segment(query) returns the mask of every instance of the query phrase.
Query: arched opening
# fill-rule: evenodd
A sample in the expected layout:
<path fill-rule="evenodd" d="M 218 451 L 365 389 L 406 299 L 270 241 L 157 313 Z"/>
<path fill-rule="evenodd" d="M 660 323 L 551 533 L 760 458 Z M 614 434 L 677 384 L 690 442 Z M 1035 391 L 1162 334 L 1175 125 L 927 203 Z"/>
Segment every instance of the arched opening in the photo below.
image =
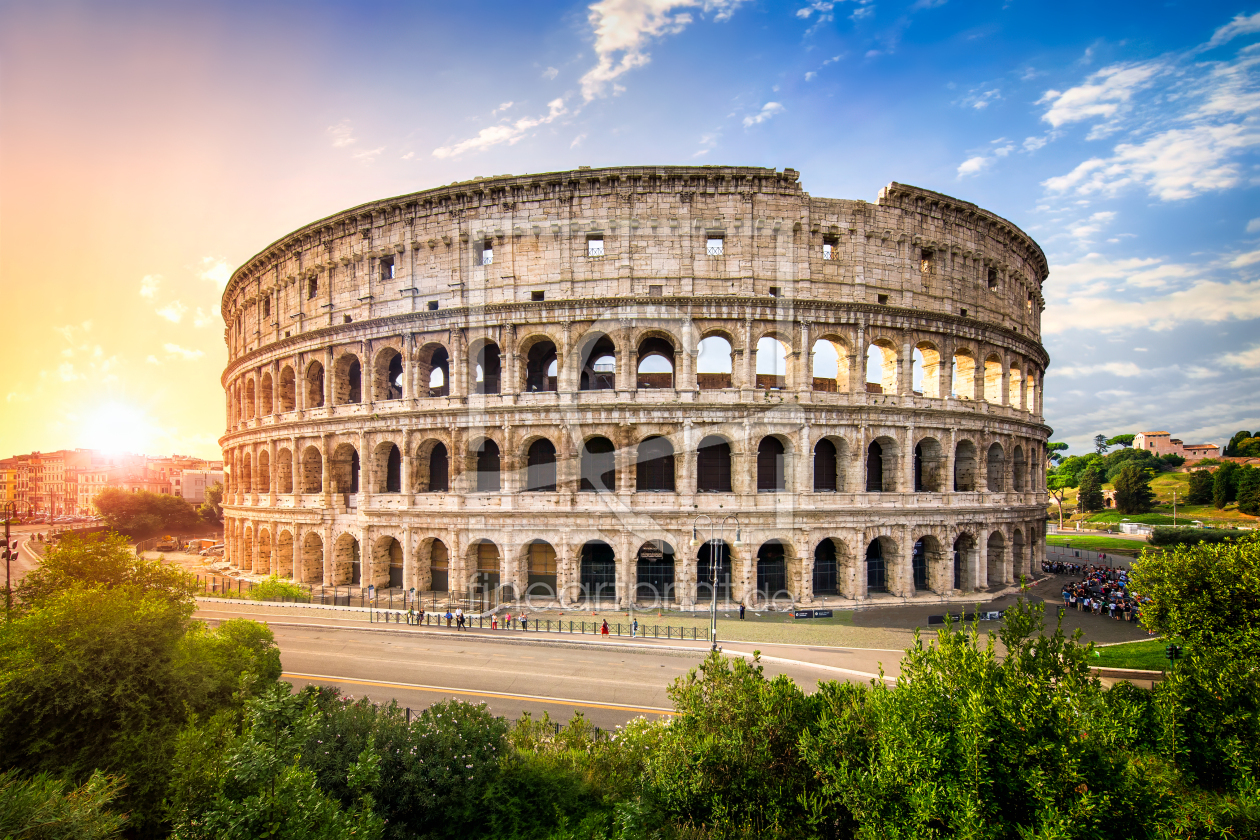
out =
<path fill-rule="evenodd" d="M 484 342 L 475 348 L 474 352 L 470 356 L 471 367 L 470 378 L 473 383 L 473 394 L 500 394 L 501 362 L 499 346 L 493 342 Z"/>
<path fill-rule="evenodd" d="M 376 360 L 373 386 L 376 400 L 398 400 L 403 398 L 404 394 L 403 375 L 404 371 L 402 354 L 392 348 L 387 348 L 379 353 Z"/>
<path fill-rule="evenodd" d="M 534 540 L 526 546 L 527 587 L 526 595 L 530 597 L 555 598 L 558 592 L 556 552 L 550 543 L 540 540 Z"/>
<path fill-rule="evenodd" d="M 526 357 L 525 392 L 553 392 L 557 391 L 558 373 L 558 362 L 557 351 L 554 343 L 548 340 L 540 340 L 530 346 Z"/>
<path fill-rule="evenodd" d="M 416 361 L 422 392 L 431 398 L 449 396 L 449 357 L 447 349 L 441 344 L 431 343 L 423 346 L 417 354 Z"/>
<path fill-rule="evenodd" d="M 941 476 L 943 465 L 943 454 L 940 442 L 934 438 L 928 437 L 919 441 L 915 448 L 914 475 L 915 492 L 940 492 L 942 488 Z"/>
<path fill-rule="evenodd" d="M 333 492 L 355 494 L 359 492 L 359 473 L 360 469 L 359 454 L 353 446 L 347 443 L 343 443 L 334 450 L 332 465 Z"/>
<path fill-rule="evenodd" d="M 277 534 L 276 545 L 276 565 L 273 571 L 280 577 L 292 579 L 294 575 L 293 563 L 294 559 L 294 541 L 292 533 L 285 529 Z"/>
<path fill-rule="evenodd" d="M 362 386 L 361 365 L 358 357 L 352 354 L 344 354 L 338 358 L 334 365 L 333 376 L 333 401 L 335 405 L 360 403 L 362 399 Z"/>
<path fill-rule="evenodd" d="M 480 444 L 476 452 L 476 471 L 475 486 L 477 492 L 499 492 L 501 488 L 500 461 L 500 451 L 498 446 L 493 440 L 485 439 Z"/>
<path fill-rule="evenodd" d="M 420 446 L 417 462 L 420 470 L 416 485 L 419 492 L 449 492 L 449 457 L 447 447 L 441 441 L 427 441 Z"/>
<path fill-rule="evenodd" d="M 697 360 L 697 382 L 700 390 L 714 390 L 732 387 L 732 346 L 724 336 L 712 335 L 704 338 L 699 342 Z"/>
<path fill-rule="evenodd" d="M 712 602 L 715 585 L 717 601 L 729 601 L 731 597 L 731 569 L 730 548 L 723 540 L 708 540 L 699 548 L 697 564 L 697 603 Z"/>
<path fill-rule="evenodd" d="M 977 464 L 977 453 L 975 445 L 969 440 L 958 441 L 956 446 L 954 464 L 954 491 L 959 492 L 974 492 L 976 488 Z"/>
<path fill-rule="evenodd" d="M 554 445 L 548 440 L 544 438 L 535 441 L 531 444 L 527 452 L 527 462 L 526 491 L 555 491 L 557 486 L 556 463 L 556 451 Z"/>
<path fill-rule="evenodd" d="M 839 574 L 836 546 L 832 539 L 823 539 L 816 547 L 814 553 L 813 574 L 812 578 L 814 595 L 840 595 Z"/>
<path fill-rule="evenodd" d="M 1022 384 L 1022 376 L 1020 368 L 1016 365 L 1012 365 L 1009 372 L 1008 401 L 1011 407 L 1019 408 L 1021 404 Z"/>
<path fill-rule="evenodd" d="M 1031 413 L 1036 413 L 1036 380 L 1031 369 L 1028 374 L 1027 380 L 1025 388 L 1026 392 L 1025 397 L 1026 397 L 1025 406 L 1027 411 Z"/>
<path fill-rule="evenodd" d="M 995 354 L 987 357 L 984 363 L 984 398 L 987 402 L 996 404 L 1001 402 L 1002 392 L 1002 363 L 1000 358 Z"/>
<path fill-rule="evenodd" d="M 957 537 L 953 545 L 953 589 L 966 592 L 973 590 L 975 577 L 976 543 L 972 536 L 964 533 Z"/>
<path fill-rule="evenodd" d="M 286 366 L 280 371 L 279 382 L 279 406 L 282 413 L 293 412 L 296 408 L 296 379 L 293 367 Z"/>
<path fill-rule="evenodd" d="M 436 592 L 449 592 L 449 553 L 447 548 L 441 540 L 434 539 L 430 552 L 430 590 Z"/>
<path fill-rule="evenodd" d="M 756 374 L 756 388 L 767 390 L 783 389 L 787 387 L 787 357 L 789 351 L 787 345 L 778 339 L 770 336 L 760 338 L 757 344 L 755 364 Z"/>
<path fill-rule="evenodd" d="M 324 390 L 324 383 L 325 377 L 323 365 L 318 362 L 312 362 L 307 369 L 305 378 L 307 399 L 306 404 L 308 408 L 315 408 L 322 407 L 325 401 Z"/>
<path fill-rule="evenodd" d="M 581 456 L 581 470 L 580 491 L 616 492 L 615 450 L 611 441 L 603 437 L 594 437 L 584 443 Z"/>
<path fill-rule="evenodd" d="M 886 559 L 886 538 L 876 538 L 868 544 L 865 563 L 866 567 L 866 584 L 867 594 L 887 592 Z M 892 552 L 888 551 L 888 556 L 892 556 Z"/>
<path fill-rule="evenodd" d="M 672 445 L 666 437 L 653 436 L 645 439 L 638 445 L 636 455 L 636 491 L 641 492 L 673 492 L 675 488 L 674 467 L 674 451 Z"/>
<path fill-rule="evenodd" d="M 609 337 L 601 334 L 586 345 L 582 353 L 582 365 L 579 384 L 579 389 L 584 391 L 611 390 L 615 389 L 616 359 L 615 345 Z"/>
<path fill-rule="evenodd" d="M 255 417 L 256 405 L 256 387 L 253 379 L 247 379 L 245 386 L 245 402 L 243 412 L 244 419 L 252 419 Z"/>
<path fill-rule="evenodd" d="M 286 448 L 278 451 L 276 461 L 276 484 L 280 494 L 293 494 L 293 464 L 291 451 Z"/>
<path fill-rule="evenodd" d="M 988 492 L 1001 492 L 1005 490 L 1005 455 L 1002 446 L 998 443 L 992 443 L 987 452 L 987 467 L 986 472 L 987 486 Z"/>
<path fill-rule="evenodd" d="M 897 475 L 897 455 L 896 440 L 886 436 L 880 436 L 868 444 L 866 470 L 866 492 L 896 492 L 898 488 Z"/>
<path fill-rule="evenodd" d="M 757 464 L 757 492 L 774 492 L 786 489 L 785 448 L 783 443 L 778 437 L 768 436 L 761 439 L 758 447 Z"/>
<path fill-rule="evenodd" d="M 776 601 L 778 596 L 791 596 L 787 591 L 787 577 L 786 550 L 784 544 L 776 539 L 763 544 L 759 549 L 757 556 L 757 577 L 756 592 L 762 598 Z"/>
<path fill-rule="evenodd" d="M 303 485 L 302 489 L 304 493 L 319 493 L 323 491 L 322 456 L 317 447 L 309 446 L 303 451 L 302 462 L 302 479 Z"/>
<path fill-rule="evenodd" d="M 333 584 L 357 586 L 362 584 L 362 573 L 359 541 L 350 535 L 344 533 L 337 538 L 334 546 L 333 569 Z"/>
<path fill-rule="evenodd" d="M 814 342 L 812 349 L 812 390 L 824 392 L 847 392 L 849 376 L 849 353 L 846 345 L 835 339 L 820 339 Z"/>
<path fill-rule="evenodd" d="M 302 540 L 302 556 L 299 577 L 301 582 L 310 583 L 320 583 L 323 579 L 323 543 L 319 534 L 313 531 L 308 531 Z"/>
<path fill-rule="evenodd" d="M 386 493 L 402 493 L 402 469 L 401 452 L 395 444 L 387 442 L 377 447 L 375 470 L 378 484 L 377 492 Z"/>
<path fill-rule="evenodd" d="M 956 350 L 953 358 L 952 377 L 952 397 L 969 400 L 974 399 L 975 385 L 976 361 L 970 350 L 963 348 Z"/>
<path fill-rule="evenodd" d="M 697 492 L 732 492 L 731 473 L 731 449 L 729 443 L 721 437 L 710 435 L 701 440 L 697 453 Z"/>
<path fill-rule="evenodd" d="M 840 453 L 835 443 L 830 438 L 821 438 L 815 446 L 814 450 L 813 473 L 813 488 L 815 492 L 837 492 L 843 490 L 843 481 L 841 475 L 841 462 Z"/>
<path fill-rule="evenodd" d="M 987 583 L 990 588 L 1008 582 L 1005 570 L 1005 538 L 1001 531 L 995 531 L 990 534 L 987 543 Z"/>
<path fill-rule="evenodd" d="M 638 349 L 637 387 L 643 389 L 669 389 L 674 387 L 674 347 L 668 340 L 658 337 L 648 337 L 641 342 Z"/>
<path fill-rule="evenodd" d="M 925 542 L 925 538 L 921 538 L 913 545 L 911 566 L 912 572 L 912 581 L 915 591 L 922 591 L 928 589 L 928 548 Z"/>
<path fill-rule="evenodd" d="M 636 603 L 646 600 L 655 605 L 673 601 L 675 594 L 675 552 L 670 544 L 661 540 L 649 540 L 637 552 L 636 579 L 634 598 Z"/>
<path fill-rule="evenodd" d="M 259 390 L 260 416 L 270 416 L 273 412 L 273 397 L 274 391 L 273 384 L 273 380 L 269 372 L 264 372 L 261 378 Z"/>
<path fill-rule="evenodd" d="M 611 546 L 603 541 L 588 541 L 581 548 L 579 577 L 582 599 L 596 604 L 603 600 L 616 598 L 616 580 L 615 555 Z"/>
<path fill-rule="evenodd" d="M 404 587 L 403 548 L 397 539 L 391 536 L 382 536 L 376 540 L 372 571 L 373 584 L 379 586 L 383 585 L 391 589 L 400 589 Z"/>
<path fill-rule="evenodd" d="M 473 580 L 473 592 L 477 595 L 490 595 L 496 592 L 500 586 L 500 557 L 498 547 L 492 542 L 485 540 L 479 540 L 470 547 L 475 573 Z"/>
<path fill-rule="evenodd" d="M 897 376 L 898 360 L 895 346 L 887 339 L 880 339 L 869 345 L 867 352 L 866 367 L 866 389 L 867 393 L 886 394 L 895 394 L 897 390 Z"/>
<path fill-rule="evenodd" d="M 929 398 L 940 398 L 940 372 L 941 356 L 939 351 L 931 342 L 921 342 L 915 346 L 913 353 L 912 390 L 916 393 Z"/>
<path fill-rule="evenodd" d="M 1027 480 L 1026 476 L 1027 468 L 1024 451 L 1022 446 L 1017 445 L 1014 449 L 1012 460 L 1012 469 L 1013 489 L 1017 492 L 1026 492 L 1027 488 Z"/>
<path fill-rule="evenodd" d="M 257 471 L 255 475 L 255 491 L 261 493 L 269 493 L 271 489 L 271 481 L 270 458 L 268 451 L 264 450 L 258 454 Z"/>

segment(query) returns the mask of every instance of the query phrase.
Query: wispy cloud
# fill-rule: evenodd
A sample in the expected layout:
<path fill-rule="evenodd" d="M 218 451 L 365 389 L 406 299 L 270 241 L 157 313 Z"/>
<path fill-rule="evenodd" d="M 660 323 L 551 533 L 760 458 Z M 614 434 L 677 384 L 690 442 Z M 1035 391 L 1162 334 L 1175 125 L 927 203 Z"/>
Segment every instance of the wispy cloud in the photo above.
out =
<path fill-rule="evenodd" d="M 743 126 L 748 127 L 762 123 L 770 119 L 777 114 L 783 112 L 785 109 L 783 105 L 777 102 L 767 102 L 757 114 L 745 116 L 743 120 Z"/>
<path fill-rule="evenodd" d="M 1235 367 L 1255 369 L 1260 369 L 1260 344 L 1251 347 L 1245 350 L 1227 353 L 1220 357 L 1221 363 Z"/>
<path fill-rule="evenodd" d="M 143 298 L 152 300 L 156 295 L 162 279 L 161 275 L 146 275 L 142 278 L 139 295 Z"/>
<path fill-rule="evenodd" d="M 1260 12 L 1248 16 L 1241 14 L 1237 15 L 1231 22 L 1217 29 L 1210 40 L 1204 45 L 1206 49 L 1214 48 L 1222 45 L 1239 36 L 1260 32 Z"/>
<path fill-rule="evenodd" d="M 327 128 L 326 133 L 331 137 L 331 143 L 334 148 L 344 148 L 352 145 L 357 142 L 353 134 L 353 129 L 349 119 L 344 119 L 336 124 Z"/>
<path fill-rule="evenodd" d="M 544 79 L 553 80 L 559 75 L 559 70 L 554 67 L 547 67 L 545 71 L 541 74 Z"/>
<path fill-rule="evenodd" d="M 174 323 L 179 323 L 182 319 L 183 315 L 187 312 L 187 307 L 177 300 L 156 310 L 156 314 Z"/>
<path fill-rule="evenodd" d="M 511 145 L 520 141 L 531 129 L 550 123 L 568 112 L 563 99 L 557 98 L 549 103 L 549 113 L 544 116 L 529 118 L 521 118 L 513 122 L 505 122 L 495 126 L 484 128 L 474 137 L 446 146 L 439 147 L 432 152 L 433 156 L 442 159 L 454 157 L 469 151 L 481 151 L 505 143 Z"/>
<path fill-rule="evenodd" d="M 1162 60 L 1135 64 L 1120 64 L 1107 67 L 1093 74 L 1082 84 L 1063 91 L 1047 90 L 1038 103 L 1051 105 L 1041 119 L 1056 128 L 1072 122 L 1101 117 L 1114 117 L 1124 104 L 1129 102 L 1138 90 L 1151 84 L 1156 77 L 1167 70 L 1167 66 Z"/>
<path fill-rule="evenodd" d="M 231 275 L 231 269 L 226 260 L 221 257 L 202 257 L 198 272 L 199 277 L 204 280 L 213 283 L 218 291 L 224 290 Z"/>
<path fill-rule="evenodd" d="M 197 349 L 189 349 L 173 343 L 166 343 L 162 346 L 169 358 L 187 361 L 191 361 L 201 358 L 205 355 L 204 351 Z"/>

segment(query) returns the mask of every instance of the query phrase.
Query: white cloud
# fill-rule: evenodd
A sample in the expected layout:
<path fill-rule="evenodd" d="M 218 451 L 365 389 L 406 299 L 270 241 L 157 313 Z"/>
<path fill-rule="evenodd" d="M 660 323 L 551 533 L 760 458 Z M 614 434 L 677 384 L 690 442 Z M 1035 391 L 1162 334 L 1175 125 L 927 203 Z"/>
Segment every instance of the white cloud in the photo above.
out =
<path fill-rule="evenodd" d="M 145 275 L 142 279 L 139 293 L 142 298 L 153 299 L 156 295 L 162 279 L 162 275 Z"/>
<path fill-rule="evenodd" d="M 1242 35 L 1260 32 L 1260 13 L 1256 13 L 1249 16 L 1239 14 L 1229 23 L 1217 29 L 1204 48 L 1209 49 L 1222 45 L 1235 38 Z"/>
<path fill-rule="evenodd" d="M 1205 270 L 1200 266 L 1178 263 L 1166 263 L 1162 257 L 1134 257 L 1119 259 L 1110 259 L 1096 253 L 1091 253 L 1076 262 L 1055 265 L 1050 280 L 1053 291 L 1047 297 L 1083 296 L 1091 298 L 1128 287 L 1147 288 L 1159 288 L 1176 281 L 1184 285 L 1201 276 Z"/>
<path fill-rule="evenodd" d="M 716 21 L 727 20 L 744 0 L 600 0 L 589 7 L 588 20 L 595 34 L 594 50 L 597 58 L 597 64 L 581 77 L 582 94 L 586 102 L 607 95 L 610 88 L 614 94 L 623 90 L 615 81 L 625 73 L 650 63 L 650 56 L 646 50 L 651 41 L 660 37 L 679 33 L 693 21 L 692 13 L 680 10 L 698 8 L 705 13 L 713 13 Z"/>
<path fill-rule="evenodd" d="M 1251 219 L 1246 226 L 1246 233 L 1250 234 L 1253 233 L 1260 232 L 1260 218 Z"/>
<path fill-rule="evenodd" d="M 1049 138 L 1044 136 L 1030 136 L 1025 139 L 1022 144 L 1024 151 L 1031 152 L 1038 150 L 1048 144 Z"/>
<path fill-rule="evenodd" d="M 767 102 L 757 114 L 745 116 L 743 120 L 743 126 L 750 127 L 765 122 L 777 114 L 785 110 L 784 106 L 777 102 Z"/>
<path fill-rule="evenodd" d="M 1134 377 L 1150 371 L 1132 362 L 1125 362 L 1116 361 L 1090 365 L 1063 366 L 1047 368 L 1047 375 L 1077 377 L 1100 373 L 1104 373 L 1122 377 Z"/>
<path fill-rule="evenodd" d="M 808 19 L 816 12 L 822 15 L 826 15 L 832 11 L 836 3 L 830 0 L 816 0 L 805 7 L 798 9 L 795 14 L 798 18 Z"/>
<path fill-rule="evenodd" d="M 188 349 L 173 343 L 165 343 L 163 347 L 169 358 L 178 359 L 188 361 L 199 359 L 205 355 L 203 351 L 198 349 Z"/>
<path fill-rule="evenodd" d="M 991 159 L 983 155 L 970 157 L 957 167 L 957 174 L 959 178 L 977 174 L 985 169 L 990 164 Z"/>
<path fill-rule="evenodd" d="M 963 99 L 963 103 L 969 107 L 978 110 L 982 110 L 986 108 L 995 101 L 1001 100 L 1001 93 L 999 88 L 984 89 L 976 88 L 969 92 L 968 96 Z"/>
<path fill-rule="evenodd" d="M 1069 228 L 1069 233 L 1074 237 L 1081 239 L 1086 239 L 1101 231 L 1102 228 L 1114 220 L 1116 213 L 1112 211 L 1104 211 L 1092 214 L 1088 220 L 1080 222 Z"/>
<path fill-rule="evenodd" d="M 368 163 L 374 162 L 379 155 L 383 152 L 385 147 L 379 147 L 369 150 L 359 150 L 352 153 L 352 158 Z"/>
<path fill-rule="evenodd" d="M 804 78 L 806 81 L 810 81 L 818 75 L 816 71 L 809 71 L 805 73 Z"/>
<path fill-rule="evenodd" d="M 448 146 L 439 147 L 432 152 L 433 156 L 442 159 L 456 156 L 469 151 L 481 151 L 503 143 L 514 144 L 523 138 L 527 132 L 536 127 L 550 123 L 567 112 L 563 99 L 558 98 L 549 103 L 549 113 L 545 116 L 533 118 L 521 118 L 513 122 L 505 122 L 498 125 L 482 129 L 476 136 Z"/>
<path fill-rule="evenodd" d="M 73 364 L 69 362 L 65 362 L 58 366 L 58 374 L 62 381 L 67 382 L 72 382 L 83 378 L 83 376 L 77 373 Z"/>
<path fill-rule="evenodd" d="M 161 361 L 154 355 L 151 354 L 146 357 L 146 363 L 153 365 L 161 365 Z"/>
<path fill-rule="evenodd" d="M 1138 328 L 1167 330 L 1185 322 L 1219 323 L 1227 321 L 1242 321 L 1260 318 L 1260 282 L 1200 280 L 1189 287 L 1163 295 L 1147 296 L 1135 299 L 1120 299 L 1102 294 L 1093 295 L 1085 294 L 1052 302 L 1047 306 L 1042 332 L 1047 335 L 1066 332 L 1075 329 L 1109 333 Z"/>
<path fill-rule="evenodd" d="M 1226 365 L 1244 368 L 1260 368 L 1260 345 L 1254 345 L 1246 350 L 1224 354 L 1220 359 L 1220 362 Z"/>
<path fill-rule="evenodd" d="M 498 113 L 503 112 L 511 108 L 515 103 L 512 101 L 502 102 L 496 109 L 494 109 L 491 113 L 492 116 Z"/>
<path fill-rule="evenodd" d="M 1257 250 L 1239 255 L 1229 262 L 1230 267 L 1236 268 L 1240 268 L 1260 262 L 1260 250 Z"/>
<path fill-rule="evenodd" d="M 1168 130 L 1137 144 L 1118 144 L 1110 158 L 1092 158 L 1080 164 L 1068 174 L 1047 179 L 1042 185 L 1053 192 L 1072 192 L 1079 195 L 1099 194 L 1112 195 L 1129 186 L 1145 186 L 1152 195 L 1164 200 L 1187 199 L 1203 193 L 1222 190 L 1238 185 L 1242 179 L 1241 167 L 1229 158 L 1241 150 L 1260 144 L 1260 130 L 1245 124 L 1201 125 L 1193 128 Z"/>
<path fill-rule="evenodd" d="M 571 143 L 570 146 L 571 149 L 576 148 L 581 145 L 588 135 L 585 132 L 576 136 Z"/>
<path fill-rule="evenodd" d="M 196 307 L 193 322 L 195 327 L 199 328 L 213 325 L 219 322 L 219 315 L 213 311 L 203 311 L 201 307 Z"/>
<path fill-rule="evenodd" d="M 353 136 L 353 130 L 349 119 L 344 119 L 340 122 L 327 128 L 326 133 L 333 139 L 331 140 L 333 148 L 343 148 L 353 144 L 357 141 Z"/>
<path fill-rule="evenodd" d="M 203 257 L 199 270 L 199 278 L 214 283 L 217 289 L 221 291 L 226 288 L 227 283 L 231 275 L 231 270 L 225 259 L 213 257 Z"/>
<path fill-rule="evenodd" d="M 177 300 L 157 310 L 156 314 L 174 323 L 179 323 L 184 315 L 187 311 L 187 307 Z"/>
<path fill-rule="evenodd" d="M 1041 118 L 1056 128 L 1067 123 L 1097 117 L 1113 117 L 1122 105 L 1130 100 L 1135 92 L 1147 85 L 1166 68 L 1162 62 L 1153 61 L 1143 63 L 1114 65 L 1098 71 L 1089 77 L 1085 83 L 1062 92 L 1048 89 L 1038 102 L 1051 106 Z"/>
<path fill-rule="evenodd" d="M 559 70 L 554 67 L 547 67 L 545 71 L 541 74 L 544 79 L 553 80 L 559 75 Z"/>

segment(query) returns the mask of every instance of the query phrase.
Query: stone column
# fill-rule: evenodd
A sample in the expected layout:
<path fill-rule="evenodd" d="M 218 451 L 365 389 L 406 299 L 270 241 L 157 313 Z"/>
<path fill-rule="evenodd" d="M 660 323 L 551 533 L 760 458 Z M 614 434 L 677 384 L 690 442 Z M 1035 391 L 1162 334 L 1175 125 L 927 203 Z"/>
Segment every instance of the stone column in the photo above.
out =
<path fill-rule="evenodd" d="M 302 459 L 302 454 L 299 449 L 299 438 L 295 436 L 290 439 L 290 445 L 292 454 L 290 467 L 291 469 L 291 484 L 294 508 L 298 508 L 298 499 L 304 488 L 301 483 L 303 476 L 301 467 Z"/>
<path fill-rule="evenodd" d="M 903 395 L 910 395 L 913 390 L 913 348 L 909 341 L 908 336 L 903 340 L 901 357 L 899 364 L 897 393 Z"/>
<path fill-rule="evenodd" d="M 743 361 L 743 380 L 740 384 L 741 392 L 741 400 L 746 402 L 751 400 L 753 391 L 756 387 L 756 347 L 753 341 L 753 319 L 750 315 L 744 318 L 744 339 L 745 355 Z"/>
<path fill-rule="evenodd" d="M 1000 385 L 1000 404 L 1007 406 L 1011 404 L 1009 399 L 1010 381 L 1010 357 L 1004 353 L 1001 362 L 1002 367 Z"/>
<path fill-rule="evenodd" d="M 854 394 L 866 394 L 866 382 L 867 350 L 865 337 L 866 333 L 866 325 L 863 321 L 857 325 L 857 337 L 854 348 L 853 357 L 849 370 L 850 383 L 849 391 Z M 865 396 L 858 399 L 860 403 L 865 401 Z"/>

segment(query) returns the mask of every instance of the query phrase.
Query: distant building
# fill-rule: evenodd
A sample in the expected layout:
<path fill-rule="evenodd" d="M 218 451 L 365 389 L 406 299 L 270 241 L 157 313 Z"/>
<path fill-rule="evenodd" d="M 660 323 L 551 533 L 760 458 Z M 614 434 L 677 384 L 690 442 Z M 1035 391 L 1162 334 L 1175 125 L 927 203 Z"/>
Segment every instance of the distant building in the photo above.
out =
<path fill-rule="evenodd" d="M 1136 449 L 1143 449 L 1158 457 L 1169 454 L 1181 455 L 1188 461 L 1195 461 L 1207 458 L 1215 458 L 1221 456 L 1221 447 L 1216 444 L 1196 444 L 1186 445 L 1179 439 L 1171 438 L 1170 433 L 1166 431 L 1147 431 L 1136 434 L 1132 445 Z"/>
<path fill-rule="evenodd" d="M 216 483 L 222 485 L 224 481 L 224 474 L 223 470 L 182 470 L 173 481 L 174 494 L 179 495 L 191 504 L 199 504 L 205 501 L 205 491 Z"/>

